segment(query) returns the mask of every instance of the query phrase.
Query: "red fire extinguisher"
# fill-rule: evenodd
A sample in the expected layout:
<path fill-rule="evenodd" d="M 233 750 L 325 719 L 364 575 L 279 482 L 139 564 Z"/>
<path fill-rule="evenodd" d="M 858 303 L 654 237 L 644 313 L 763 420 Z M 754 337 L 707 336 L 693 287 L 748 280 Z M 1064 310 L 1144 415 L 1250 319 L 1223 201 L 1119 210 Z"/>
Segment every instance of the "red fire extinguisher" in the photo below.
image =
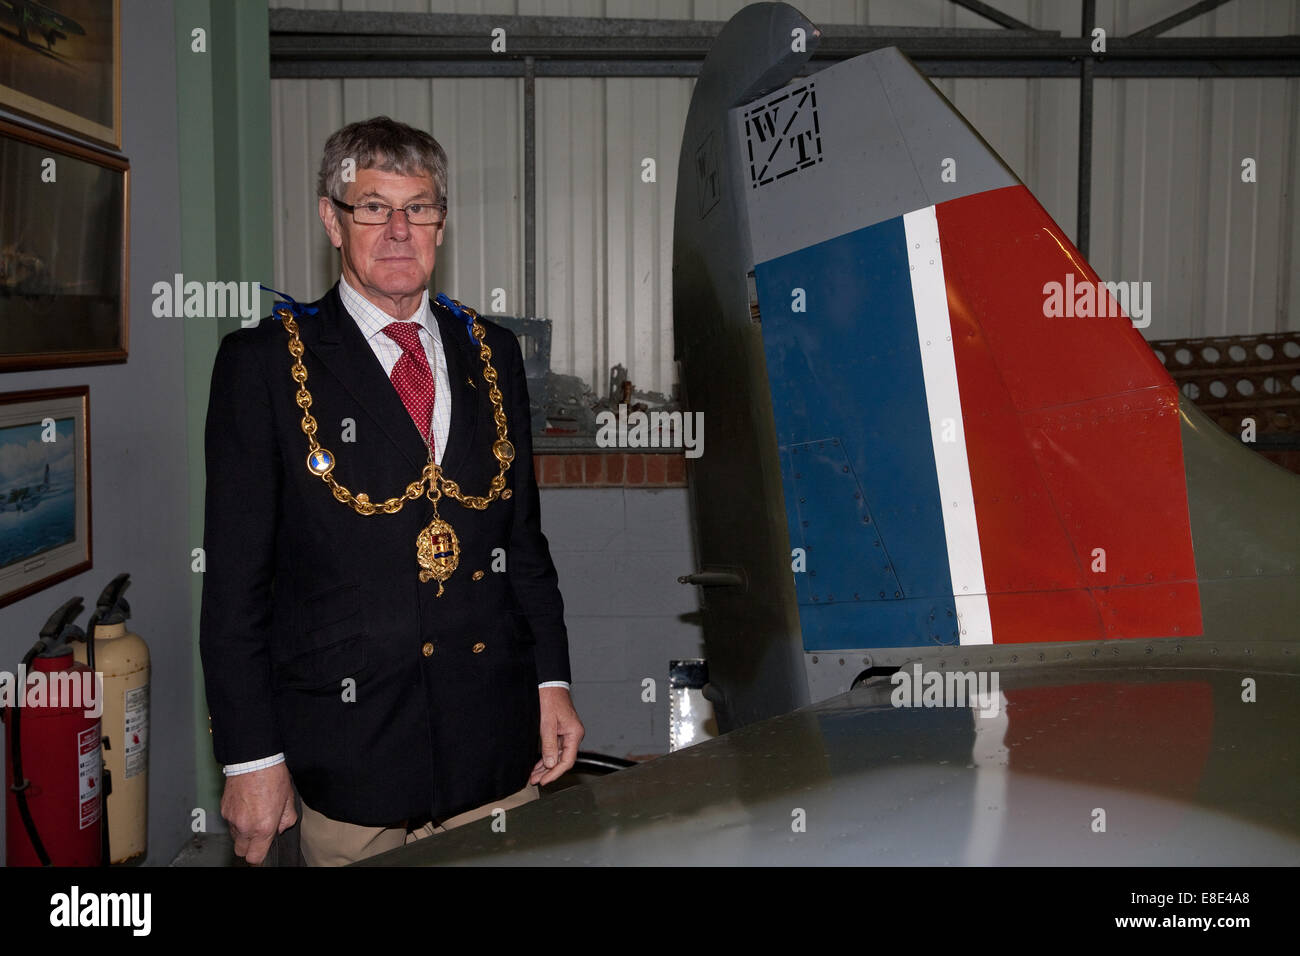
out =
<path fill-rule="evenodd" d="M 56 611 L 41 630 L 40 638 L 21 661 L 11 701 L 5 701 L 7 803 L 6 852 L 8 866 L 99 866 L 103 858 L 102 803 L 107 784 L 102 773 L 100 716 L 94 670 L 74 661 L 71 639 L 83 639 L 81 629 L 73 623 L 82 610 L 82 598 L 74 597 Z"/>

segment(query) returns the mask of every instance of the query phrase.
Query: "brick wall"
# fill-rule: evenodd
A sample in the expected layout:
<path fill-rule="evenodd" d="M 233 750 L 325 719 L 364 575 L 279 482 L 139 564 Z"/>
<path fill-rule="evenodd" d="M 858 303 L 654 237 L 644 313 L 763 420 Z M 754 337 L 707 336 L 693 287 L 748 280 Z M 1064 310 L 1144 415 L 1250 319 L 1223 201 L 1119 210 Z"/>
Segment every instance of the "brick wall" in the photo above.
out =
<path fill-rule="evenodd" d="M 597 453 L 547 453 L 534 455 L 534 470 L 541 488 L 579 487 L 686 488 L 685 458 L 681 453 L 601 452 Z"/>

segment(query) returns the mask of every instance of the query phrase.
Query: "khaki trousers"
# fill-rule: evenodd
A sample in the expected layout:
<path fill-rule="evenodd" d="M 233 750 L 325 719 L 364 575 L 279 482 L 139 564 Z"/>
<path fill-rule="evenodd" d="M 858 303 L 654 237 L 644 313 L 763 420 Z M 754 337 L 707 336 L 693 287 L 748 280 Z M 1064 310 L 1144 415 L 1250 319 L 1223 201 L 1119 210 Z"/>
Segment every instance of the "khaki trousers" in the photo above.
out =
<path fill-rule="evenodd" d="M 405 824 L 388 827 L 368 827 L 334 820 L 310 808 L 303 801 L 300 828 L 300 849 L 307 866 L 342 866 L 490 816 L 495 809 L 511 810 L 539 798 L 537 785 L 529 785 L 511 795 L 449 818 L 436 826 L 431 822 L 410 830 Z"/>

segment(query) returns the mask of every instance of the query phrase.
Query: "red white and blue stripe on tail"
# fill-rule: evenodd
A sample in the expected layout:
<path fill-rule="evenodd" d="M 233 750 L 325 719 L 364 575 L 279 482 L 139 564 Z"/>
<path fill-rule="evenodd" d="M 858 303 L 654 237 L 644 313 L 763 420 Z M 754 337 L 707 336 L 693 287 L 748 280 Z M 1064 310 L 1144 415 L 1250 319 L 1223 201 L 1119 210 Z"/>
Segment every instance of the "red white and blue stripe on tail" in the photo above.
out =
<path fill-rule="evenodd" d="M 1099 279 L 1025 187 L 1016 185 L 941 202 L 760 263 L 755 268 L 767 369 L 777 432 L 805 650 L 1192 636 L 1202 632 L 1175 385 L 1118 306 L 1109 317 L 1067 318 L 1045 316 L 1045 284 L 1073 275 L 1076 287 Z"/>

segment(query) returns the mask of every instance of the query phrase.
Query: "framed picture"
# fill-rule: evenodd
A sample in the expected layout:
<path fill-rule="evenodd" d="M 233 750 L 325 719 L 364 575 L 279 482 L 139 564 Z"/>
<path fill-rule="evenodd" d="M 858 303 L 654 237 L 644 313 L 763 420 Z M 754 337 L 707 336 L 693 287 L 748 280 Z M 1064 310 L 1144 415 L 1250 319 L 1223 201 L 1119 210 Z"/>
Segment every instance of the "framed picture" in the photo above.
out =
<path fill-rule="evenodd" d="M 92 567 L 91 523 L 90 430 L 87 386 L 0 394 L 0 607 L 13 602 Z"/>
<path fill-rule="evenodd" d="M 128 344 L 127 303 L 129 164 L 120 158 L 0 121 L 0 371 L 20 370 L 126 361 Z"/>
<path fill-rule="evenodd" d="M 120 0 L 0 0 L 0 104 L 116 149 L 120 148 Z"/>

